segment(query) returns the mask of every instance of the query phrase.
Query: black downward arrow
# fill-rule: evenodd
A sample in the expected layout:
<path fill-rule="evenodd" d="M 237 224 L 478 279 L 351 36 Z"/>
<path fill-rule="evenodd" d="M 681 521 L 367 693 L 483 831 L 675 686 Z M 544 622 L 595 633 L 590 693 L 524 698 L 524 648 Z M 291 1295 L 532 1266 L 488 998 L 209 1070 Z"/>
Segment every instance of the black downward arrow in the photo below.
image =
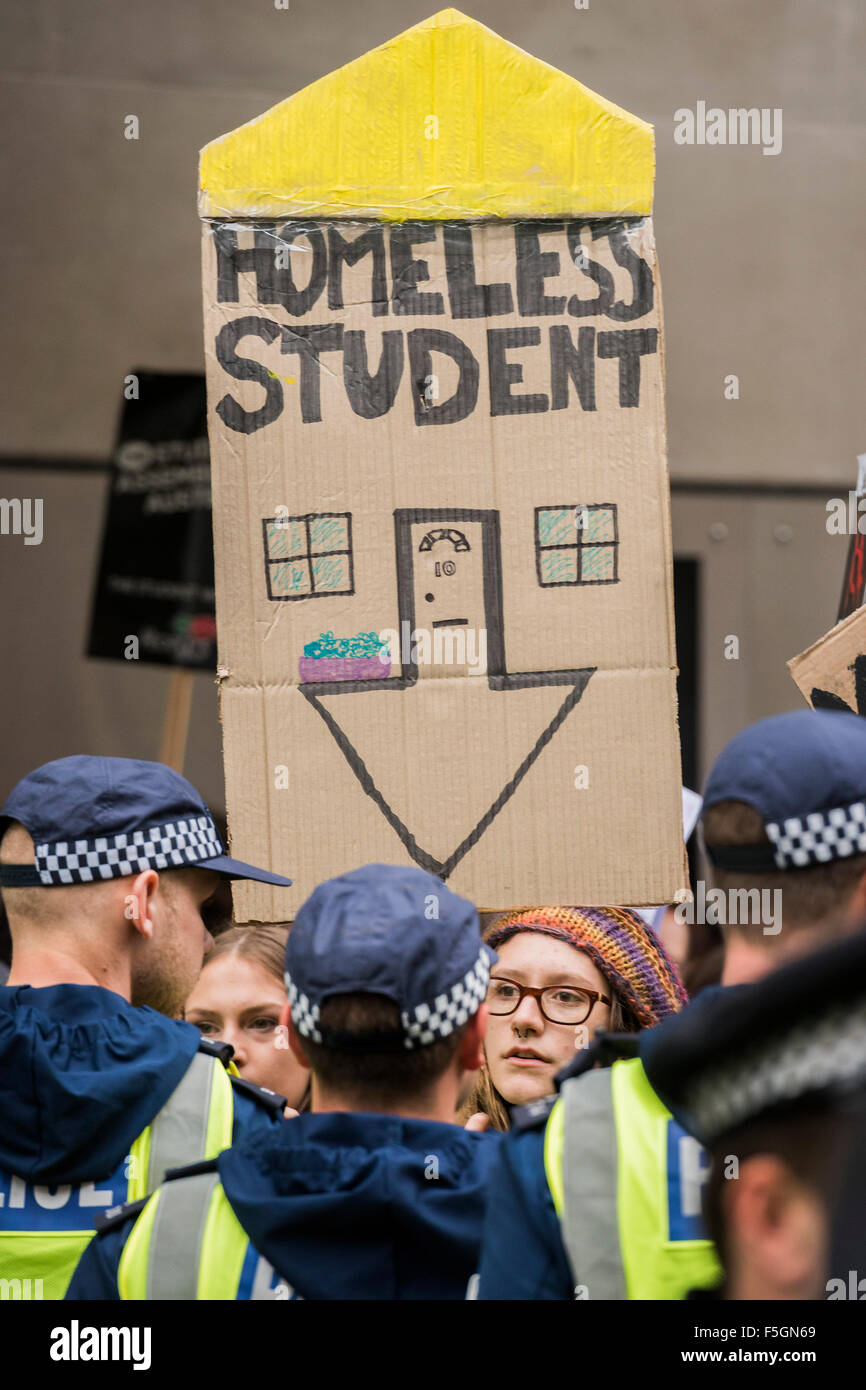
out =
<path fill-rule="evenodd" d="M 866 717 L 866 655 L 859 655 L 848 669 L 854 672 L 856 711 L 845 701 L 833 693 L 813 687 L 811 694 L 811 701 L 813 708 L 818 708 L 855 712 L 861 716 Z"/>
<path fill-rule="evenodd" d="M 540 672 L 488 677 L 491 687 L 505 692 L 541 684 L 572 684 L 571 689 L 553 718 L 544 729 L 529 752 L 504 785 L 499 794 L 469 834 L 445 860 L 439 860 L 420 846 L 411 831 L 401 820 L 381 792 L 369 770 L 333 715 L 320 701 L 321 686 L 303 683 L 297 688 L 324 721 L 364 792 L 372 799 L 396 833 L 410 857 L 421 867 L 446 880 L 465 856 L 477 843 L 506 804 L 580 699 L 596 668 L 586 668 L 565 672 Z M 384 679 L 368 682 L 370 687 L 387 688 Z M 342 682 L 343 691 L 350 687 L 350 682 Z M 326 693 L 343 693 L 332 688 Z"/>

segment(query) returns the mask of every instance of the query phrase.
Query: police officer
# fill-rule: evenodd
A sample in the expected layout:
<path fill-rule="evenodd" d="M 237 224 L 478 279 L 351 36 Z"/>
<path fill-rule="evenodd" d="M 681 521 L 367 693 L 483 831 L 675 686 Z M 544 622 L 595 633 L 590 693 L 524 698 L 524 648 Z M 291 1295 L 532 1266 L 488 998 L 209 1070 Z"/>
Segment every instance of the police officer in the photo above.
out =
<path fill-rule="evenodd" d="M 828 1269 L 827 1255 L 834 1204 L 859 1127 L 866 1090 L 866 933 L 859 931 L 842 942 L 798 958 L 755 983 L 716 990 L 681 1015 L 661 1024 L 641 1045 L 646 1070 L 656 1092 L 679 1119 L 706 1147 L 712 1162 L 706 1192 L 706 1221 L 723 1255 L 725 1279 L 717 1295 L 734 1300 L 861 1298 L 848 1275 L 862 1265 L 864 1234 L 862 1223 L 846 1256 L 851 1263 Z M 862 1197 L 863 1167 L 856 1173 L 856 1189 Z"/>
<path fill-rule="evenodd" d="M 479 1298 L 672 1299 L 718 1282 L 721 1267 L 701 1224 L 701 1193 L 709 1168 L 706 1154 L 678 1122 L 648 1081 L 635 1041 L 604 1038 L 560 1075 L 559 1094 L 513 1112 L 513 1126 L 492 1174 L 480 1273 Z M 775 716 L 744 730 L 726 746 L 709 775 L 701 814 L 705 845 L 721 898 L 711 900 L 725 931 L 724 984 L 755 980 L 788 960 L 859 926 L 866 911 L 866 721 L 850 713 L 808 710 Z M 708 901 L 699 883 L 697 900 Z"/>
<path fill-rule="evenodd" d="M 283 1099 L 243 1082 L 227 1070 L 231 1051 L 205 1042 L 195 1028 L 177 1019 L 211 941 L 200 914 L 223 875 L 286 885 L 290 880 L 227 857 L 209 811 L 189 781 L 162 764 L 121 758 L 74 756 L 45 764 L 19 782 L 0 813 L 0 879 L 14 947 L 9 980 L 0 990 L 0 1090 L 4 1118 L 0 1131 L 0 1272 L 41 1298 L 61 1298 L 79 1256 L 93 1233 L 94 1214 L 153 1191 L 168 1168 L 216 1154 L 245 1127 L 272 1127 Z"/>
<path fill-rule="evenodd" d="M 320 885 L 297 914 L 285 952 L 288 1003 L 282 1018 L 293 1053 L 311 1072 L 311 1110 L 285 1122 L 271 1137 L 243 1141 L 216 1160 L 175 1175 L 151 1198 L 108 1220 L 85 1253 L 69 1287 L 69 1299 L 179 1299 L 462 1299 L 477 1266 L 486 1181 L 499 1134 L 468 1132 L 453 1123 L 464 1076 L 480 1066 L 487 985 L 494 953 L 482 942 L 475 908 L 421 869 L 369 865 Z"/>

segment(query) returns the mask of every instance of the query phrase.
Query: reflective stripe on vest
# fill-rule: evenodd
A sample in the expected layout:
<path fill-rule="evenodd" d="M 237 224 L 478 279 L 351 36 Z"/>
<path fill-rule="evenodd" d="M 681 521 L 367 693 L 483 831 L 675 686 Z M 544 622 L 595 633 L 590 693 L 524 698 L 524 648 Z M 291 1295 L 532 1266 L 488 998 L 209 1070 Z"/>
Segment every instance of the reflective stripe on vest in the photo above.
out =
<path fill-rule="evenodd" d="M 573 1086 L 567 1098 L 563 1087 L 563 1126 L 562 1173 L 564 1208 L 562 1220 L 566 1247 L 576 1260 L 574 1282 L 595 1299 L 625 1299 L 626 1287 L 618 1229 L 616 1126 L 609 1069 L 588 1072 L 582 1079 L 580 1087 Z"/>
<path fill-rule="evenodd" d="M 699 1231 L 700 1191 L 706 1157 L 699 1145 L 678 1126 L 650 1086 L 639 1059 L 631 1059 L 566 1082 L 548 1120 L 545 1138 L 545 1170 L 580 1298 L 680 1299 L 692 1288 L 713 1287 L 721 1275 L 713 1246 Z"/>
<path fill-rule="evenodd" d="M 229 1076 L 219 1059 L 197 1052 L 180 1083 L 150 1125 L 140 1134 L 114 1174 L 98 1182 L 61 1187 L 55 1192 L 10 1175 L 8 1193 L 0 1192 L 0 1271 L 9 1277 L 0 1294 L 14 1288 L 13 1296 L 49 1299 L 62 1299 L 80 1257 L 93 1235 L 93 1216 L 116 1205 L 144 1198 L 162 1182 L 166 1169 L 214 1157 L 232 1142 L 233 1092 Z"/>
<path fill-rule="evenodd" d="M 220 1061 L 204 1053 L 197 1052 L 184 1076 L 152 1123 L 135 1141 L 130 1152 L 128 1201 L 137 1201 L 151 1193 L 163 1182 L 166 1171 L 215 1157 L 232 1142 L 233 1110 L 233 1093 L 228 1074 Z"/>
<path fill-rule="evenodd" d="M 184 1177 L 164 1184 L 151 1198 L 132 1228 L 121 1255 L 117 1279 L 119 1295 L 124 1300 L 233 1300 L 237 1297 L 242 1273 L 250 1248 L 249 1241 L 224 1192 L 217 1171 Z M 269 1300 L 289 1294 L 285 1285 L 280 1293 L 271 1287 L 273 1271 L 269 1263 L 259 1257 L 249 1295 L 251 1300 Z"/>

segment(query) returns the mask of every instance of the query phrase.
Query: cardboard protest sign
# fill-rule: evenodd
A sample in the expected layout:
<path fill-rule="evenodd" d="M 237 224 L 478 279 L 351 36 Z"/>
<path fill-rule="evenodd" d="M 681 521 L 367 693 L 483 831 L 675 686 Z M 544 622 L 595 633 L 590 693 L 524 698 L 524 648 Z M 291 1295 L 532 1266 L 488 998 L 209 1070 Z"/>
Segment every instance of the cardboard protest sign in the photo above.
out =
<path fill-rule="evenodd" d="M 866 609 L 861 607 L 835 626 L 817 642 L 787 663 L 793 679 L 812 708 L 840 709 L 866 715 Z"/>
<path fill-rule="evenodd" d="M 112 461 L 111 479 L 100 561 L 93 602 L 88 655 L 118 660 L 134 659 L 182 668 L 215 670 L 216 654 L 210 479 L 205 384 L 202 374 L 136 371 L 129 379 L 134 395 L 125 400 L 118 441 Z"/>
<path fill-rule="evenodd" d="M 652 129 L 450 9 L 331 75 L 201 153 L 205 335 L 213 477 L 219 667 L 229 825 L 233 851 L 292 863 L 292 890 L 243 884 L 234 901 L 239 920 L 288 919 L 319 880 L 366 861 L 416 862 L 488 910 L 536 903 L 665 903 L 684 885 L 660 298 L 651 216 Z"/>

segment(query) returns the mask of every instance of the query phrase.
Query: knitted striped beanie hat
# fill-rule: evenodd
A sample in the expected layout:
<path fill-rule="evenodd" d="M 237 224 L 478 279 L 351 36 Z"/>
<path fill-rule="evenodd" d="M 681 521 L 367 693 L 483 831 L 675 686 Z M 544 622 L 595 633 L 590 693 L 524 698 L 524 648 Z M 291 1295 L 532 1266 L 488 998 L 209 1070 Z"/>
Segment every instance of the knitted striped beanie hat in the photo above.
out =
<path fill-rule="evenodd" d="M 643 1028 L 651 1027 L 669 1015 L 677 1012 L 689 1000 L 676 968 L 658 938 L 638 915 L 626 908 L 594 907 L 583 908 L 542 907 L 511 911 L 498 919 L 485 935 L 485 940 L 495 950 L 516 933 L 537 931 L 564 941 L 587 955 L 604 975 Z"/>

